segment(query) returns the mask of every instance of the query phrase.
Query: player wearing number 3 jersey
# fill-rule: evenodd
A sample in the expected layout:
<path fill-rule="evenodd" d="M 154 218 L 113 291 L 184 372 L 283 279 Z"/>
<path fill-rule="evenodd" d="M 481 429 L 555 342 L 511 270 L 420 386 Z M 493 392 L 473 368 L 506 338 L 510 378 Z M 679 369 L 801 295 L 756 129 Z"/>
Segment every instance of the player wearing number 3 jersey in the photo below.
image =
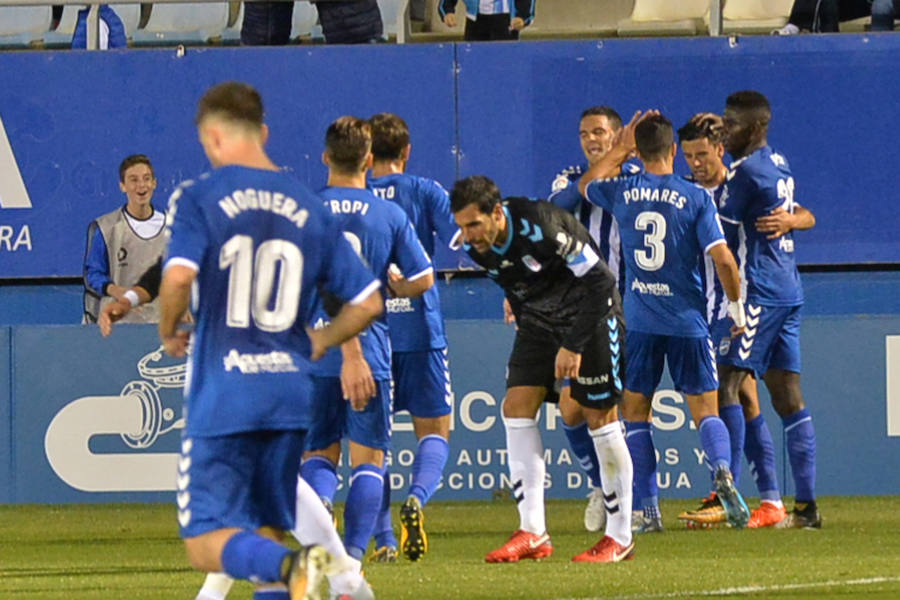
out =
<path fill-rule="evenodd" d="M 252 581 L 266 589 L 266 598 L 304 598 L 317 587 L 328 558 L 323 548 L 306 546 L 297 553 L 277 542 L 273 531 L 294 528 L 297 491 L 297 471 L 308 419 L 302 408 L 302 396 L 310 394 L 310 360 L 361 331 L 381 310 L 379 283 L 364 266 L 316 195 L 276 166 L 262 149 L 268 135 L 259 94 L 247 84 L 229 82 L 213 87 L 200 102 L 197 119 L 200 140 L 214 170 L 192 182 L 182 183 L 171 196 L 167 218 L 171 235 L 160 288 L 160 336 L 167 352 L 177 356 L 185 355 L 188 335 L 175 329 L 193 296 L 194 331 L 185 387 L 185 422 L 177 482 L 178 520 L 190 563 L 196 568 Z M 319 287 L 346 301 L 329 328 L 307 333 Z M 318 501 L 302 511 L 299 518 L 330 521 Z"/>
<path fill-rule="evenodd" d="M 740 301 L 740 281 L 737 265 L 726 244 L 713 200 L 707 192 L 672 173 L 676 150 L 672 125 L 664 116 L 653 113 L 632 120 L 597 167 L 592 167 L 582 182 L 586 198 L 614 215 L 621 233 L 626 270 L 625 314 L 628 327 L 626 346 L 628 357 L 623 415 L 626 420 L 627 440 L 634 466 L 636 490 L 643 503 L 644 519 L 656 530 L 660 518 L 656 498 L 656 458 L 648 422 L 653 394 L 659 383 L 665 360 L 677 390 L 685 394 L 711 468 L 715 471 L 717 490 L 732 526 L 745 527 L 750 513 L 734 486 L 730 468 L 731 452 L 728 431 L 718 415 L 717 394 L 718 383 L 714 351 L 708 330 L 700 272 L 701 254 L 710 254 L 730 302 L 729 311 L 737 328 L 744 325 L 743 307 Z M 613 174 L 635 147 L 647 170 L 639 175 L 589 181 L 590 176 Z"/>

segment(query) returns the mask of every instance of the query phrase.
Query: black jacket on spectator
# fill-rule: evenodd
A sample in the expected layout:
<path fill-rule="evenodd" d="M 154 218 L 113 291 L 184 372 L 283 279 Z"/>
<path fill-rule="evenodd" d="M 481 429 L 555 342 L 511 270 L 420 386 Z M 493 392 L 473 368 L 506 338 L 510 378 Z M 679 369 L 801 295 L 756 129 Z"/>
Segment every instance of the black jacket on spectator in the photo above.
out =
<path fill-rule="evenodd" d="M 330 44 L 342 44 L 367 43 L 381 41 L 383 34 L 383 25 L 380 11 L 376 0 L 354 0 L 345 2 L 333 1 L 316 3 L 320 22 L 326 42 Z"/>

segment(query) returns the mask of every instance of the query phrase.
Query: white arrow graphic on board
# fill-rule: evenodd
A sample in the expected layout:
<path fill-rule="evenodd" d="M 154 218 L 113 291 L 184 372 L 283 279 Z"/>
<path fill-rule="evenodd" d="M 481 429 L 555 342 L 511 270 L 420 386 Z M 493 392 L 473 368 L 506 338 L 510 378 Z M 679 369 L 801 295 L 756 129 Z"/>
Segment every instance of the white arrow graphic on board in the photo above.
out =
<path fill-rule="evenodd" d="M 0 121 L 0 208 L 31 208 L 32 204 L 29 197 L 10 143 L 1 118 Z"/>

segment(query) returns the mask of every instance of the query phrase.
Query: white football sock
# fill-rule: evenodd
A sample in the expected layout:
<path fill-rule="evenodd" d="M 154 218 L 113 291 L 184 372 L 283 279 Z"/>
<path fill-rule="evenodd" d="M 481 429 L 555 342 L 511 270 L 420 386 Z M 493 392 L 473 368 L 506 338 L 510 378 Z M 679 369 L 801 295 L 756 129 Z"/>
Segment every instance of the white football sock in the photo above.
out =
<path fill-rule="evenodd" d="M 600 463 L 601 478 L 607 514 L 606 534 L 625 547 L 632 542 L 631 520 L 632 516 L 632 492 L 633 466 L 620 423 L 614 422 L 597 429 L 591 429 L 590 432 Z"/>
<path fill-rule="evenodd" d="M 545 464 L 543 458 L 543 444 L 535 420 L 528 418 L 504 418 L 508 453 L 507 457 L 513 489 L 512 493 L 517 502 L 517 506 L 520 517 L 520 529 L 538 535 L 543 535 L 546 531 L 544 507 L 544 492 Z"/>
<path fill-rule="evenodd" d="M 360 562 L 349 556 L 334 526 L 333 517 L 328 512 L 321 499 L 308 483 L 298 476 L 295 527 L 291 534 L 304 546 L 315 544 L 323 547 L 334 559 L 334 568 L 330 571 L 336 575 L 328 575 L 333 590 L 339 594 L 351 593 L 358 587 L 362 579 Z"/>
<path fill-rule="evenodd" d="M 233 579 L 224 573 L 209 573 L 204 581 L 203 585 L 194 600 L 224 600 L 227 596 L 233 584 Z"/>

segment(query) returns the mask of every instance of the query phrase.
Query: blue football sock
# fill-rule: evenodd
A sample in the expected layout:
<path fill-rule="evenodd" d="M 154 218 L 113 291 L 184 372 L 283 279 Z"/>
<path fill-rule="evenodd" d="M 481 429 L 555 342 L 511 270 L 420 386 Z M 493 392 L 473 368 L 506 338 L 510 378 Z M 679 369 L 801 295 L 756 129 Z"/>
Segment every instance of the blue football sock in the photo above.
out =
<path fill-rule="evenodd" d="M 271 589 L 265 589 L 263 590 L 258 590 L 254 591 L 253 600 L 290 600 L 289 590 Z"/>
<path fill-rule="evenodd" d="M 286 560 L 291 553 L 290 549 L 272 540 L 249 531 L 240 531 L 231 537 L 226 543 L 222 551 L 221 560 L 224 572 L 234 579 L 251 580 L 267 583 L 273 583 L 282 581 Z"/>
<path fill-rule="evenodd" d="M 324 457 L 320 456 L 314 456 L 302 462 L 300 470 L 300 475 L 313 489 L 319 496 L 333 502 L 338 483 L 336 467 L 331 461 Z"/>
<path fill-rule="evenodd" d="M 412 480 L 408 495 L 416 496 L 423 508 L 439 486 L 449 453 L 449 443 L 439 435 L 433 434 L 424 436 L 419 442 L 412 469 Z"/>
<path fill-rule="evenodd" d="M 379 548 L 387 546 L 396 548 L 398 544 L 392 528 L 392 520 L 390 500 L 391 500 L 391 487 L 389 474 L 386 468 L 383 473 L 383 490 L 381 507 L 374 526 L 375 547 Z"/>
<path fill-rule="evenodd" d="M 600 477 L 599 464 L 593 440 L 590 435 L 587 423 L 584 422 L 579 425 L 571 426 L 563 423 L 563 429 L 568 440 L 570 446 L 580 465 L 588 477 L 593 488 L 602 488 Z"/>
<path fill-rule="evenodd" d="M 720 408 L 720 417 L 729 432 L 731 456 L 730 468 L 735 484 L 738 484 L 742 468 L 743 454 L 745 442 L 745 432 L 746 428 L 745 419 L 742 406 L 738 404 L 725 406 Z"/>
<path fill-rule="evenodd" d="M 350 479 L 350 485 L 344 512 L 345 522 L 345 530 L 344 541 L 347 552 L 354 558 L 361 560 L 371 538 L 382 503 L 383 493 L 383 469 L 373 464 L 362 464 L 353 469 Z"/>
<path fill-rule="evenodd" d="M 815 501 L 816 453 L 816 442 L 814 429 L 811 416 L 806 408 L 782 419 L 786 436 L 787 449 L 795 485 L 795 501 L 803 503 Z"/>
<path fill-rule="evenodd" d="M 781 496 L 777 476 L 774 443 L 764 417 L 761 414 L 746 423 L 746 432 L 745 453 L 762 500 L 780 500 Z"/>
<path fill-rule="evenodd" d="M 634 488 L 643 508 L 647 509 L 658 506 L 657 461 L 649 422 L 637 422 L 625 421 L 626 441 L 633 464 L 634 480 Z"/>
<path fill-rule="evenodd" d="M 707 416 L 701 420 L 698 429 L 702 448 L 712 469 L 716 471 L 724 467 L 730 470 L 731 456 L 731 443 L 728 431 L 722 419 L 716 416 Z"/>

